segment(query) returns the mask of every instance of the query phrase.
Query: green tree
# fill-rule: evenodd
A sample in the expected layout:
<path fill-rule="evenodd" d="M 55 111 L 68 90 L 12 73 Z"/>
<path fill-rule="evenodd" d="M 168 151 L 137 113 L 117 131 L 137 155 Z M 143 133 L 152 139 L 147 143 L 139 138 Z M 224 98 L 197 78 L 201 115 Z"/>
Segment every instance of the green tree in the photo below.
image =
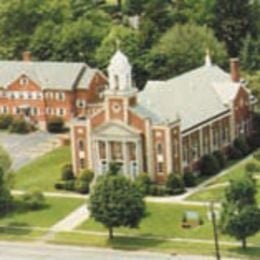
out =
<path fill-rule="evenodd" d="M 208 28 L 199 26 L 194 24 L 188 24 L 182 25 L 178 24 L 165 33 L 156 45 L 152 49 L 150 59 L 150 63 L 147 69 L 151 72 L 150 77 L 158 79 L 166 79 L 195 68 L 203 64 L 206 49 L 210 49 L 213 61 L 220 65 L 225 65 L 227 60 L 227 56 L 224 45 L 216 39 L 212 30 Z"/>
<path fill-rule="evenodd" d="M 113 237 L 113 229 L 116 227 L 121 227 L 121 226 L 133 228 L 137 227 L 139 223 L 143 217 L 145 212 L 145 205 L 142 193 L 132 182 L 121 175 L 115 175 L 107 174 L 109 175 L 102 176 L 98 179 L 91 193 L 89 206 L 92 217 L 97 221 L 102 223 L 109 231 L 109 238 L 112 239 Z"/>
<path fill-rule="evenodd" d="M 9 189 L 5 182 L 5 178 L 3 169 L 0 166 L 0 215 L 3 214 L 7 213 L 11 208 L 12 204 L 12 197 Z"/>
<path fill-rule="evenodd" d="M 260 230 L 260 209 L 257 208 L 255 195 L 257 191 L 255 181 L 251 174 L 246 174 L 241 179 L 230 181 L 230 185 L 226 190 L 225 195 L 225 199 L 222 205 L 222 209 L 220 222 L 222 231 L 223 232 L 235 237 L 237 239 L 242 241 L 242 246 L 245 250 L 247 237 L 251 236 Z"/>
<path fill-rule="evenodd" d="M 247 35 L 242 48 L 240 56 L 241 56 L 241 61 L 243 69 L 247 71 L 255 71 L 260 70 L 260 37 L 254 38 L 250 35 Z"/>
<path fill-rule="evenodd" d="M 210 176 L 215 174 L 219 172 L 220 170 L 220 166 L 218 160 L 214 155 L 210 154 L 211 155 L 204 155 L 201 160 L 201 167 L 200 165 L 201 170 L 201 174 L 203 175 Z"/>
<path fill-rule="evenodd" d="M 138 15 L 142 14 L 142 13 L 144 10 L 145 2 L 146 4 L 147 0 L 125 0 L 124 8 L 124 12 L 129 15 Z"/>
<path fill-rule="evenodd" d="M 250 20 L 251 22 L 250 14 L 251 16 L 250 0 L 235 0 L 231 1 L 221 0 L 216 0 L 215 11 L 214 9 L 215 15 L 215 24 L 214 26 L 218 39 L 225 42 L 228 50 L 229 55 L 234 57 L 238 55 L 242 44 L 242 40 L 246 37 L 246 35 L 250 30 Z"/>

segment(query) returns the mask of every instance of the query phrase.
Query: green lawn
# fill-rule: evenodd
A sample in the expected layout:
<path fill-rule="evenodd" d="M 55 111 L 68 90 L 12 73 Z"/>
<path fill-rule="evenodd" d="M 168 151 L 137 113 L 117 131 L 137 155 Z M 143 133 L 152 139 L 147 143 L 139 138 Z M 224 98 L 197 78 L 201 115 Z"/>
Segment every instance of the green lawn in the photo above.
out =
<path fill-rule="evenodd" d="M 60 244 L 79 245 L 84 246 L 107 247 L 115 249 L 128 250 L 141 250 L 157 252 L 162 252 L 172 254 L 190 254 L 209 255 L 214 256 L 214 246 L 209 244 L 197 243 L 176 242 L 159 239 L 143 239 L 139 238 L 119 237 L 114 238 L 113 241 L 109 241 L 106 236 L 102 236 L 81 234 L 70 233 L 66 232 L 62 232 L 57 234 L 51 242 L 54 243 Z M 239 259 L 250 259 L 259 259 L 260 251 L 260 247 L 251 247 L 244 251 L 238 246 L 221 246 L 221 255 L 232 257 Z"/>
<path fill-rule="evenodd" d="M 259 168 L 260 166 L 260 162 L 251 157 L 252 158 L 249 158 L 245 161 L 239 163 L 238 161 L 237 165 L 233 168 L 226 174 L 225 175 L 218 178 L 209 184 L 209 186 L 212 185 L 227 182 L 232 179 L 237 179 L 243 176 L 243 175 L 245 171 L 245 165 L 248 163 L 255 163 Z M 260 172 L 257 172 L 256 175 L 258 174 L 260 177 Z"/>
<path fill-rule="evenodd" d="M 60 177 L 61 173 L 61 167 L 66 163 L 70 163 L 71 159 L 70 146 L 65 146 L 54 150 L 51 152 L 35 160 L 29 164 L 23 167 L 15 173 L 15 180 L 14 189 L 21 190 L 29 190 L 33 188 L 39 188 L 44 191 L 55 191 L 54 185 Z"/>
<path fill-rule="evenodd" d="M 18 209 L 6 215 L 7 216 L 0 217 L 0 225 L 12 228 L 13 227 L 21 227 L 30 229 L 32 227 L 40 227 L 44 228 L 49 227 L 53 225 L 60 220 L 65 217 L 71 212 L 78 207 L 84 203 L 84 200 L 80 199 L 56 198 L 52 197 L 48 197 L 46 200 L 46 206 L 39 210 L 32 211 L 18 210 Z M 20 200 L 17 197 L 16 200 Z"/>
<path fill-rule="evenodd" d="M 126 234 L 136 235 L 144 237 L 151 236 L 170 238 L 178 237 L 179 238 L 193 238 L 206 239 L 212 236 L 212 228 L 211 224 L 208 220 L 207 213 L 207 207 L 195 206 L 187 206 L 172 204 L 147 203 L 147 215 L 142 221 L 139 229 L 117 228 L 115 232 Z M 182 228 L 181 225 L 183 213 L 188 210 L 199 212 L 201 216 L 204 221 L 204 224 L 195 228 L 187 229 Z M 105 228 L 100 224 L 96 222 L 91 218 L 84 223 L 78 227 L 78 230 L 99 231 L 103 231 L 107 232 Z"/>

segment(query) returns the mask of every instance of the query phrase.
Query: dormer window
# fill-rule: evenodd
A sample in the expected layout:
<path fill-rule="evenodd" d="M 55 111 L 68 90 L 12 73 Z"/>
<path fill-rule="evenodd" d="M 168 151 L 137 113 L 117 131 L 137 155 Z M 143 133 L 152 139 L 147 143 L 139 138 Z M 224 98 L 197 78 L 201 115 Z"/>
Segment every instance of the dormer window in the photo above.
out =
<path fill-rule="evenodd" d="M 28 85 L 29 81 L 28 78 L 24 77 L 22 77 L 19 82 L 21 86 L 25 86 Z"/>

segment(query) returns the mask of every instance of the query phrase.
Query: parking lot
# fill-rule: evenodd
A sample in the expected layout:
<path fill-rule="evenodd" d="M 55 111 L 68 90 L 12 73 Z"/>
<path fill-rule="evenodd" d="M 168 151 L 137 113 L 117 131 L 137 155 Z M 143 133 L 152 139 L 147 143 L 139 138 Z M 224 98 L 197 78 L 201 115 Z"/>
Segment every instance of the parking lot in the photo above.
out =
<path fill-rule="evenodd" d="M 3 146 L 10 155 L 12 159 L 13 164 L 11 169 L 16 170 L 25 165 L 36 158 L 52 150 L 60 145 L 60 140 L 58 136 L 45 132 L 38 131 L 36 132 L 24 135 L 4 133 L 0 133 L 0 145 Z"/>

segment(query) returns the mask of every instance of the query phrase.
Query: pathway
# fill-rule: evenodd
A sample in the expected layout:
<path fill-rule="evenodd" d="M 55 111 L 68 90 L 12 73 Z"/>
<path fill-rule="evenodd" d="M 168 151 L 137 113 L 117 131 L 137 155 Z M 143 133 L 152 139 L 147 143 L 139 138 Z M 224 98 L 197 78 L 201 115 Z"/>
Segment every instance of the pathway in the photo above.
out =
<path fill-rule="evenodd" d="M 86 203 L 85 203 L 79 207 L 64 218 L 51 227 L 49 229 L 47 233 L 43 236 L 41 240 L 43 241 L 47 241 L 55 237 L 55 233 L 56 234 L 60 232 L 70 232 L 80 225 L 90 217 L 90 213 L 87 207 Z"/>

